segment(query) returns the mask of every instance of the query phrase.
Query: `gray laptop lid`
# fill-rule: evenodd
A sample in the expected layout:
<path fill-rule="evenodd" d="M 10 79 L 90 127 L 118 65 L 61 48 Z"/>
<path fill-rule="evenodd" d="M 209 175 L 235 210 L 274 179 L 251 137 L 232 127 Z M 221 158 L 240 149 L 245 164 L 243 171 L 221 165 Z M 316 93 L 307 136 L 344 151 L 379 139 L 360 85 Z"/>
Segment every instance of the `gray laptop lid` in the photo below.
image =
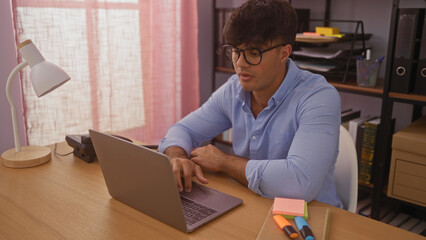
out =
<path fill-rule="evenodd" d="M 163 222 L 184 232 L 190 232 L 202 225 L 208 222 L 241 204 L 242 200 L 206 187 L 199 184 L 193 183 L 193 190 L 189 193 L 182 193 L 183 196 L 205 205 L 218 211 L 202 221 L 191 225 L 187 225 L 182 208 L 180 197 L 174 177 L 169 159 L 166 155 L 107 134 L 101 133 L 94 130 L 89 130 L 90 134 L 104 177 L 109 193 L 113 198 L 121 202 Z"/>

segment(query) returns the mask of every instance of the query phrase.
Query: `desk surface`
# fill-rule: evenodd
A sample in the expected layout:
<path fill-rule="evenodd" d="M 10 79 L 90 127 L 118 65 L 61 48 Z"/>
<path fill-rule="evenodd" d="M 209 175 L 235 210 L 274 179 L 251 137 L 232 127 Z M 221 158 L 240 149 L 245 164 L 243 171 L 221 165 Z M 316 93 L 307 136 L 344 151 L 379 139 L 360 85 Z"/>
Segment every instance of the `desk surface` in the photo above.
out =
<path fill-rule="evenodd" d="M 243 205 L 195 231 L 189 234 L 183 233 L 113 199 L 109 196 L 100 167 L 97 162 L 89 164 L 71 155 L 64 157 L 57 157 L 52 154 L 52 161 L 37 167 L 25 169 L 11 169 L 0 165 L 0 239 L 255 239 L 261 228 L 271 206 L 272 200 L 258 196 L 232 179 L 220 174 L 206 174 L 210 182 L 208 186 L 243 199 Z M 425 239 L 420 236 L 398 228 L 336 208 L 329 206 L 332 210 L 331 227 L 329 234 L 329 239 Z M 58 145 L 57 152 L 62 153 L 72 151 L 64 142 Z M 328 206 L 319 202 L 311 202 L 311 206 Z"/>

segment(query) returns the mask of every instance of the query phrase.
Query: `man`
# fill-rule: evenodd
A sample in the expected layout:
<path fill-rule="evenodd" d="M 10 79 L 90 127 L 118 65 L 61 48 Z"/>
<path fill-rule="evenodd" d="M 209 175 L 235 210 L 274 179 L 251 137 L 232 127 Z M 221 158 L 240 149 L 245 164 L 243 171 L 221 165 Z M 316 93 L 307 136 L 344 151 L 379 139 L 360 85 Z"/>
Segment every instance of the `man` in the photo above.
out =
<path fill-rule="evenodd" d="M 191 177 L 196 176 L 201 183 L 209 183 L 203 175 L 202 168 L 227 174 L 260 195 L 268 197 L 277 197 L 300 198 L 310 201 L 314 199 L 335 206 L 342 207 L 341 202 L 335 190 L 334 167 L 338 152 L 340 117 L 340 98 L 338 93 L 322 76 L 300 70 L 289 57 L 295 40 L 297 25 L 297 16 L 291 5 L 283 0 L 251 0 L 234 10 L 224 29 L 224 36 L 229 45 L 224 47 L 225 53 L 233 62 L 236 73 L 224 85 L 214 92 L 205 104 L 171 127 L 160 145 L 159 150 L 169 155 L 179 190 L 191 191 Z M 201 143 L 211 139 L 232 126 L 233 132 L 233 147 L 235 155 L 225 154 L 213 145 L 199 147 Z"/>

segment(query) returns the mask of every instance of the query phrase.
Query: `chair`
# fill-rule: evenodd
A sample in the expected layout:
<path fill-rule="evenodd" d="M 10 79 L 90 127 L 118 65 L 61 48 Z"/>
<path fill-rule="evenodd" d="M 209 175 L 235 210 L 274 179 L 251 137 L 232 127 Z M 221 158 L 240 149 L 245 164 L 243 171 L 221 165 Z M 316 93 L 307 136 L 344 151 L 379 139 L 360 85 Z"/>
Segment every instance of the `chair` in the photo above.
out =
<path fill-rule="evenodd" d="M 357 204 L 358 186 L 358 167 L 357 154 L 354 142 L 349 133 L 347 129 L 340 125 L 339 151 L 337 159 L 335 166 L 335 174 L 334 172 L 337 193 L 342 201 L 344 209 L 349 211 L 355 213 Z"/>

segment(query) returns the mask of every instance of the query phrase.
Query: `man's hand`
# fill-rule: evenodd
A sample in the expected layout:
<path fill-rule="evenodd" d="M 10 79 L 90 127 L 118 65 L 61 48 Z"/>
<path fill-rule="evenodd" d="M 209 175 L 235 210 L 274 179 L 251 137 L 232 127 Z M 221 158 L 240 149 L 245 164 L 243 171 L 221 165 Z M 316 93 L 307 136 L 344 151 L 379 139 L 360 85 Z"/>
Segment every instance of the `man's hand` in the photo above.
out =
<path fill-rule="evenodd" d="M 245 186 L 248 186 L 248 182 L 245 175 L 245 169 L 248 159 L 243 158 L 235 155 L 230 155 L 223 152 L 214 146 L 212 145 L 208 145 L 196 149 L 191 152 L 190 156 L 191 161 L 195 162 L 197 165 L 209 170 L 217 172 L 223 172 L 235 179 Z"/>
<path fill-rule="evenodd" d="M 192 176 L 196 176 L 198 180 L 202 183 L 207 184 L 208 180 L 204 176 L 201 167 L 192 161 L 188 159 L 185 150 L 180 147 L 173 146 L 166 149 L 165 154 L 168 155 L 171 161 L 173 171 L 178 188 L 180 192 L 183 191 L 183 187 L 181 179 L 182 176 L 184 178 L 185 190 L 186 192 L 190 192 L 192 188 Z"/>
<path fill-rule="evenodd" d="M 212 171 L 217 172 L 223 171 L 223 160 L 224 162 L 227 155 L 227 154 L 224 153 L 216 147 L 210 144 L 209 145 L 202 147 L 197 148 L 191 152 L 190 156 L 191 160 L 197 164 L 198 165 L 204 168 Z"/>

